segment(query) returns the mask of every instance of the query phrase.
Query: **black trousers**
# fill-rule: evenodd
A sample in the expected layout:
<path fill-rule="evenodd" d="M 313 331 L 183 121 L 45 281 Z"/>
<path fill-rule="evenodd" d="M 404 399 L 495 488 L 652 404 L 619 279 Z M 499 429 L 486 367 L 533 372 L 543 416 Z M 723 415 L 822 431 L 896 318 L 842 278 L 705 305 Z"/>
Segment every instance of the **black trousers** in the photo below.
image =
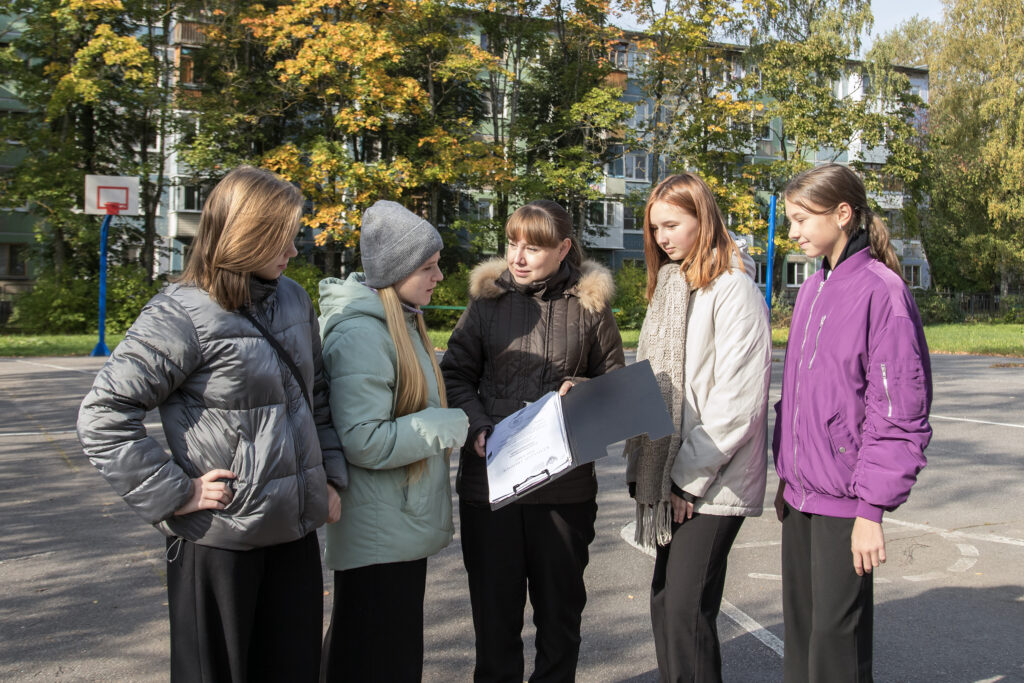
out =
<path fill-rule="evenodd" d="M 729 552 L 743 522 L 744 517 L 704 515 L 695 512 L 693 517 L 682 524 L 672 524 L 672 541 L 667 545 L 657 547 L 651 594 L 651 612 L 660 681 L 665 682 L 721 682 L 721 658 L 717 624 L 723 593 Z"/>
<path fill-rule="evenodd" d="M 171 680 L 184 683 L 234 681 L 317 681 L 323 618 L 323 589 L 319 545 L 315 532 L 293 542 L 247 551 L 236 551 L 207 547 L 182 540 L 168 539 L 167 575 L 171 646 Z"/>
<path fill-rule="evenodd" d="M 511 504 L 493 512 L 485 506 L 460 502 L 461 538 L 464 562 L 468 573 L 476 643 L 475 682 L 522 682 L 524 678 L 524 655 L 521 635 L 527 592 L 533 607 L 536 630 L 536 661 L 530 682 L 574 681 L 579 651 L 581 618 L 587 600 L 583 574 L 589 560 L 588 547 L 593 540 L 597 506 L 594 500 L 579 503 L 557 504 Z"/>
<path fill-rule="evenodd" d="M 381 564 L 334 572 L 335 595 L 330 627 L 324 645 L 324 660 L 321 680 L 333 683 L 341 681 L 395 683 L 419 683 L 422 677 L 423 657 L 423 611 L 427 558 L 412 561 Z"/>
<path fill-rule="evenodd" d="M 785 638 L 784 680 L 789 683 L 863 683 L 872 681 L 873 575 L 858 576 L 854 570 L 850 546 L 854 519 L 838 518 L 804 513 L 787 506 L 783 524 L 782 561 Z"/>

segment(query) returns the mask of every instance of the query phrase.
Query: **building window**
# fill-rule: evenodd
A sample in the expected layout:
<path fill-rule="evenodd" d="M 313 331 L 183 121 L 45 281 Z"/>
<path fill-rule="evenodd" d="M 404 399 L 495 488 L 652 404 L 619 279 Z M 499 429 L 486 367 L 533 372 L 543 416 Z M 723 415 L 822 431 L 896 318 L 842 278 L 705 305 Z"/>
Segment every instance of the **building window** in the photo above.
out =
<path fill-rule="evenodd" d="M 614 202 L 597 201 L 595 202 L 590 202 L 588 206 L 588 223 L 592 226 L 600 226 L 605 227 L 613 225 L 614 221 Z"/>
<path fill-rule="evenodd" d="M 649 179 L 648 170 L 648 157 L 646 153 L 631 153 L 624 156 L 624 177 L 633 180 L 641 180 L 645 181 Z"/>
<path fill-rule="evenodd" d="M 645 128 L 651 117 L 651 104 L 646 100 L 641 100 L 636 102 L 633 110 L 630 116 L 625 122 L 626 127 L 631 130 L 635 130 Z"/>
<path fill-rule="evenodd" d="M 809 274 L 810 268 L 810 263 L 806 262 L 787 262 L 787 272 L 786 285 L 790 287 L 799 287 L 805 281 Z"/>
<path fill-rule="evenodd" d="M 910 287 L 915 288 L 921 288 L 921 265 L 917 264 L 905 264 L 903 267 L 904 278 Z"/>
<path fill-rule="evenodd" d="M 756 284 L 760 286 L 766 286 L 767 282 L 767 262 L 758 260 L 755 260 L 755 271 L 753 275 L 753 278 Z"/>
<path fill-rule="evenodd" d="M 481 101 L 483 106 L 484 114 L 488 118 L 496 116 L 499 118 L 504 118 L 504 98 L 503 93 L 495 93 L 490 90 L 484 90 L 481 95 Z"/>
<path fill-rule="evenodd" d="M 634 211 L 632 207 L 628 205 L 623 205 L 623 229 L 628 231 L 641 230 L 636 225 L 636 221 Z"/>
<path fill-rule="evenodd" d="M 206 200 L 209 190 L 205 187 L 201 185 L 189 185 L 181 187 L 181 201 L 178 209 L 182 211 L 197 212 L 201 211 Z"/>
<path fill-rule="evenodd" d="M 27 262 L 28 252 L 27 245 L 23 244 L 0 244 L 0 277 L 20 278 L 27 276 Z"/>
<path fill-rule="evenodd" d="M 196 73 L 195 55 L 198 51 L 198 48 L 186 47 L 182 47 L 179 52 L 178 79 L 181 84 L 187 86 L 199 86 L 201 82 Z"/>

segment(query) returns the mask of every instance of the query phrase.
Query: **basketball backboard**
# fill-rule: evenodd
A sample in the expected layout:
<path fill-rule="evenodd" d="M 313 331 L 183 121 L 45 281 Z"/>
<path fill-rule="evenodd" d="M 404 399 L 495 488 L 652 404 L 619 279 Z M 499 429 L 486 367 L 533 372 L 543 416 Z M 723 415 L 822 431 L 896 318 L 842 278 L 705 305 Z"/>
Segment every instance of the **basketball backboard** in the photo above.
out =
<path fill-rule="evenodd" d="M 139 216 L 139 181 L 138 177 L 118 176 L 87 175 L 85 181 L 85 213 L 95 215 L 105 215 L 109 214 Z"/>

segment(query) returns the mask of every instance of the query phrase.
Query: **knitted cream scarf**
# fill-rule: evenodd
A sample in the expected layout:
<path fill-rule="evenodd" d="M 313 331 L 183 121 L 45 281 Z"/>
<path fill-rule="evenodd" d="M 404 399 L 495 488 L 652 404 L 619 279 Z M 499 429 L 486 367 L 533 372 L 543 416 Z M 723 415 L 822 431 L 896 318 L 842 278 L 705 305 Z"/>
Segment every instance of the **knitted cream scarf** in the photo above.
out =
<path fill-rule="evenodd" d="M 685 349 L 687 316 L 690 294 L 690 288 L 677 263 L 667 263 L 659 270 L 656 288 L 643 323 L 637 346 L 637 361 L 649 360 L 665 402 L 677 427 L 675 434 L 652 442 L 646 435 L 630 438 L 625 447 L 631 470 L 636 473 L 636 543 L 649 547 L 668 544 L 672 538 L 671 479 L 670 474 L 681 444 L 684 392 Z"/>

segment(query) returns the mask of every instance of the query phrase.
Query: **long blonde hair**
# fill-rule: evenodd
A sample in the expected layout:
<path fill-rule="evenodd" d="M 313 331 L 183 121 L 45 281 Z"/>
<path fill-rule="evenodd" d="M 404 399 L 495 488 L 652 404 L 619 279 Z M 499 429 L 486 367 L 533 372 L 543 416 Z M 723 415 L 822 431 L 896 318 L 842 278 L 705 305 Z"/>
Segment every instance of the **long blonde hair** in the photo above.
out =
<path fill-rule="evenodd" d="M 210 297 L 227 311 L 234 311 L 250 303 L 250 275 L 284 252 L 297 233 L 303 208 L 303 198 L 298 189 L 272 172 L 250 166 L 240 166 L 225 176 L 212 190 L 202 210 L 198 230 L 190 249 L 186 267 L 177 281 L 194 285 L 209 293 Z"/>
<path fill-rule="evenodd" d="M 848 225 L 842 227 L 851 236 L 862 226 L 868 234 L 871 256 L 882 262 L 903 279 L 903 273 L 897 256 L 891 243 L 889 230 L 881 219 L 872 212 L 868 203 L 865 187 L 860 177 L 848 167 L 838 164 L 826 164 L 797 174 L 786 186 L 784 195 L 787 200 L 797 204 L 810 213 L 817 215 L 831 214 L 842 203 L 847 203 L 852 208 L 853 218 Z"/>
<path fill-rule="evenodd" d="M 394 417 L 396 418 L 423 410 L 428 404 L 428 385 L 405 321 L 405 310 L 393 285 L 377 290 L 383 306 L 388 330 L 396 350 L 397 362 L 397 375 Z M 443 379 L 422 315 L 416 315 L 417 328 L 424 347 L 430 359 L 436 379 L 441 407 L 448 407 Z M 406 466 L 406 482 L 411 483 L 417 481 L 426 469 L 427 460 L 423 459 Z"/>

